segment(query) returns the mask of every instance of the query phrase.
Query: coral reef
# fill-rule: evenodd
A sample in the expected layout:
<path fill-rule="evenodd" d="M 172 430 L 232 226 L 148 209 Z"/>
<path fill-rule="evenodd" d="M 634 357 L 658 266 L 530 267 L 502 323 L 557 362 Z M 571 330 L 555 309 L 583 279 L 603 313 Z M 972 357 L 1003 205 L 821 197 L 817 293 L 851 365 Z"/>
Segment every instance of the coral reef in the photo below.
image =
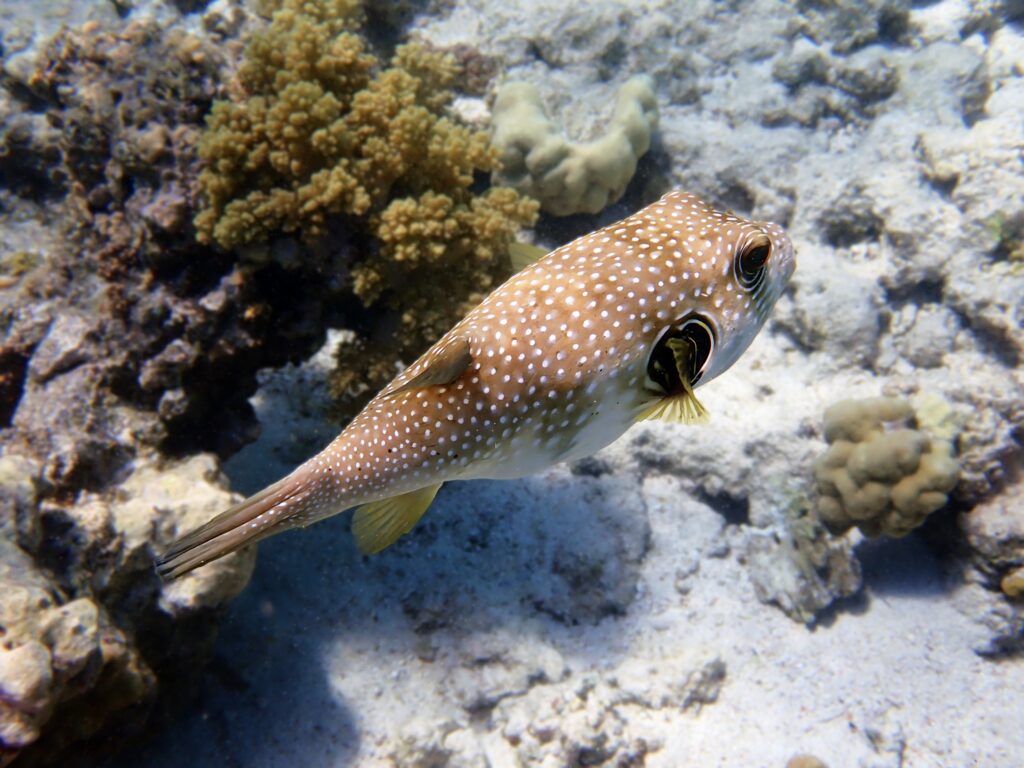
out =
<path fill-rule="evenodd" d="M 1006 489 L 1003 494 L 977 505 L 959 518 L 959 524 L 970 552 L 971 562 L 977 570 L 981 582 L 992 597 L 992 606 L 984 618 L 993 636 L 982 652 L 993 656 L 1024 651 L 1024 607 L 1019 599 L 1024 593 L 1024 515 L 1021 510 L 1024 499 L 1024 484 L 1017 482 Z"/>
<path fill-rule="evenodd" d="M 749 569 L 756 596 L 760 601 L 776 605 L 794 620 L 813 626 L 822 611 L 838 600 L 856 594 L 862 587 L 861 567 L 848 540 L 833 538 L 815 516 L 809 499 L 797 498 L 789 505 L 783 536 L 775 531 L 751 535 L 742 557 Z"/>
<path fill-rule="evenodd" d="M 909 425 L 916 417 L 909 403 L 891 397 L 856 401 L 848 400 L 831 405 L 825 412 L 825 437 L 830 446 L 815 464 L 816 485 L 819 495 L 818 510 L 823 521 L 837 533 L 855 526 L 869 536 L 903 536 L 921 524 L 927 516 L 947 503 L 948 495 L 957 483 L 959 470 L 950 443 L 932 439 L 926 434 L 910 426 L 887 430 L 885 424 L 901 423 Z"/>
<path fill-rule="evenodd" d="M 595 214 L 620 199 L 636 170 L 638 161 L 648 150 L 659 118 L 653 80 L 641 75 L 628 81 L 620 88 L 614 111 L 605 134 L 587 143 L 573 143 L 566 140 L 547 115 L 537 89 L 529 83 L 517 82 L 505 83 L 497 93 L 493 111 L 493 142 L 500 152 L 501 168 L 494 178 L 540 201 L 543 210 L 557 217 L 578 213 Z"/>
<path fill-rule="evenodd" d="M 712 423 L 697 430 L 645 425 L 603 455 L 525 482 L 454 484 L 443 491 L 432 519 L 380 559 L 360 559 L 339 525 L 262 548 L 260 566 L 226 627 L 200 702 L 125 757 L 123 765 L 177 766 L 183 754 L 201 764 L 276 765 L 283 752 L 305 764 L 783 765 L 799 751 L 833 764 L 1011 765 L 1024 750 L 1024 732 L 1014 724 L 1024 686 L 1019 547 L 1024 279 L 1019 264 L 1024 88 L 1021 28 L 1008 2 L 747 2 L 738 14 L 714 4 L 690 4 L 681 25 L 677 3 L 594 0 L 585 7 L 534 0 L 412 0 L 370 9 L 389 22 L 381 52 L 403 38 L 412 14 L 419 43 L 469 45 L 477 62 L 496 62 L 505 78 L 544 83 L 544 95 L 574 105 L 564 130 L 579 136 L 603 120 L 624 73 L 647 72 L 663 98 L 658 137 L 669 182 L 788 226 L 803 257 L 794 284 L 737 370 L 706 388 Z M 153 175 L 103 161 L 96 201 L 115 190 L 114 206 L 74 212 L 79 223 L 122 210 L 148 256 L 169 268 L 128 271 L 128 304 L 151 289 L 156 296 L 144 336 L 131 325 L 95 324 L 110 283 L 93 271 L 95 245 L 63 238 L 68 203 L 89 197 L 67 189 L 60 111 L 91 91 L 66 74 L 56 96 L 32 91 L 23 49 L 32 41 L 10 14 L 39 16 L 39 29 L 97 18 L 118 26 L 152 16 L 197 34 L 218 40 L 210 58 L 241 53 L 250 3 L 147 0 L 113 3 L 41 0 L 4 4 L 0 123 L 0 304 L 18 303 L 18 322 L 0 330 L 0 450 L 35 480 L 20 549 L 3 547 L 2 558 L 19 584 L 39 584 L 53 604 L 37 611 L 56 626 L 55 604 L 74 614 L 49 638 L 14 620 L 28 650 L 0 654 L 5 734 L 42 734 L 18 759 L 28 764 L 87 717 L 58 703 L 49 721 L 39 711 L 94 679 L 92 636 L 126 638 L 126 653 L 105 646 L 145 691 L 156 672 L 164 685 L 197 669 L 217 620 L 215 607 L 153 617 L 146 575 L 134 565 L 179 523 L 155 510 L 153 543 L 138 547 L 144 497 L 101 538 L 74 504 L 116 508 L 116 483 L 159 465 L 222 504 L 227 495 L 201 477 L 216 461 L 151 465 L 140 443 L 229 450 L 250 435 L 251 368 L 303 357 L 332 305 L 330 324 L 360 328 L 353 350 L 353 389 L 363 385 L 361 357 L 391 343 L 400 317 L 388 313 L 388 287 L 368 312 L 351 292 L 351 267 L 377 254 L 368 216 L 340 216 L 315 245 L 286 236 L 226 253 L 193 242 L 194 157 L 174 141 Z M 831 541 L 806 522 L 805 486 L 821 449 L 821 411 L 836 400 L 881 392 L 911 399 L 920 429 L 946 441 L 913 394 L 936 391 L 954 412 L 961 477 L 948 508 L 916 534 L 892 541 L 859 542 L 859 532 Z M 332 431 L 320 416 L 322 377 L 303 377 L 289 366 L 266 373 L 254 403 L 273 445 L 248 448 L 231 463 L 233 484 L 252 490 L 309 455 Z M 776 594 L 781 602 L 830 588 L 833 570 L 810 557 L 817 547 L 862 555 L 865 597 L 820 615 L 812 632 L 754 598 Z M 123 197 L 161 195 L 163 177 L 189 190 L 181 229 L 162 234 L 116 200 L 118 174 Z M 483 117 L 480 84 L 456 81 L 453 111 Z M 110 560 L 127 568 L 102 594 L 75 585 Z M 131 61 L 180 72 L 172 51 L 153 47 Z M 81 689 L 86 715 L 109 718 L 116 702 Z M 173 640 L 190 658 L 187 666 L 155 666 Z M 129 136 L 104 119 L 101 137 L 120 152 Z M 49 760 L 99 762 L 79 743 Z M 73 626 L 85 627 L 82 654 L 57 637 Z M 122 734 L 143 705 L 109 721 Z M 131 531 L 130 558 L 117 553 L 120 531 Z M 246 95 L 215 83 L 211 98 Z M 582 223 L 546 220 L 556 234 Z M 108 92 L 117 78 L 81 83 Z M 142 367 L 155 388 L 138 394 Z M 274 389 L 291 376 L 299 394 Z M 199 69 L 189 87 L 209 86 Z"/>
<path fill-rule="evenodd" d="M 309 292 L 303 313 L 294 312 L 294 280 L 273 264 L 260 274 L 197 244 L 192 224 L 199 167 L 195 146 L 202 118 L 220 89 L 219 72 L 228 65 L 219 49 L 201 37 L 140 20 L 110 27 L 94 23 L 64 30 L 38 49 L 33 65 L 6 66 L 0 91 L 0 224 L 11 237 L 0 244 L 0 473 L 2 620 L 5 638 L 0 731 L 5 756 L 27 765 L 87 757 L 113 728 L 127 733 L 144 720 L 156 697 L 160 673 L 164 692 L 193 679 L 215 636 L 219 609 L 244 587 L 252 567 L 251 553 L 188 584 L 163 587 L 150 566 L 154 553 L 179 531 L 231 503 L 213 455 L 168 463 L 159 456 L 207 449 L 229 452 L 253 435 L 255 424 L 247 397 L 255 387 L 256 369 L 305 354 L 323 333 L 315 318 L 329 289 Z"/>
<path fill-rule="evenodd" d="M 300 2 L 285 0 L 273 15 L 269 28 L 252 40 L 238 75 L 245 99 L 215 103 L 199 152 L 207 166 L 199 180 L 205 207 L 195 219 L 200 239 L 229 249 L 295 232 L 309 244 L 322 240 L 334 221 L 358 241 L 364 255 L 351 269 L 354 292 L 366 307 L 380 303 L 397 314 L 397 326 L 385 340 L 364 338 L 342 350 L 333 386 L 343 412 L 355 410 L 364 392 L 373 392 L 390 379 L 399 361 L 411 359 L 442 334 L 510 271 L 506 252 L 517 228 L 533 222 L 537 205 L 507 188 L 495 187 L 479 195 L 471 190 L 475 174 L 495 171 L 498 159 L 484 132 L 475 132 L 444 115 L 458 70 L 454 56 L 418 44 L 399 45 L 388 67 L 382 69 L 359 35 L 360 2 Z"/>
<path fill-rule="evenodd" d="M 81 743 L 114 726 L 126 733 L 139 729 L 152 707 L 157 693 L 157 669 L 182 681 L 194 679 L 196 654 L 207 653 L 213 638 L 208 624 L 212 611 L 239 593 L 249 579 L 255 552 L 244 553 L 184 584 L 162 585 L 151 568 L 153 550 L 171 539 L 175 529 L 202 521 L 232 501 L 212 457 L 204 454 L 173 465 L 141 461 L 115 494 L 84 494 L 75 506 L 62 506 L 47 498 L 38 461 L 9 452 L 0 459 L 0 621 L 4 636 L 0 656 L 0 762 L 19 756 L 19 765 L 50 764 L 72 749 L 81 763 L 93 752 Z"/>
<path fill-rule="evenodd" d="M 20 156 L 18 162 L 38 168 L 36 186 L 24 194 L 59 198 L 67 214 L 60 226 L 62 241 L 48 253 L 37 254 L 35 271 L 21 275 L 3 315 L 6 331 L 3 351 L 26 359 L 36 356 L 24 387 L 22 425 L 39 444 L 46 424 L 57 430 L 60 412 L 39 400 L 46 389 L 61 386 L 58 372 L 83 377 L 136 411 L 150 411 L 158 418 L 146 428 L 146 441 L 181 451 L 197 448 L 229 452 L 250 436 L 254 426 L 248 401 L 257 367 L 280 363 L 313 347 L 323 333 L 308 320 L 319 315 L 334 286 L 322 280 L 304 296 L 306 317 L 296 316 L 291 291 L 305 276 L 298 270 L 264 269 L 260 274 L 196 244 L 190 219 L 196 203 L 195 177 L 199 169 L 195 146 L 202 117 L 218 92 L 217 73 L 226 64 L 212 45 L 175 29 L 166 31 L 144 21 L 114 31 L 95 26 L 61 33 L 41 51 L 38 64 L 16 91 L 32 95 L 28 112 L 49 126 L 34 141 L 46 146 Z M 79 348 L 68 358 L 57 353 L 75 345 Z M 65 473 L 82 462 L 65 462 Z"/>

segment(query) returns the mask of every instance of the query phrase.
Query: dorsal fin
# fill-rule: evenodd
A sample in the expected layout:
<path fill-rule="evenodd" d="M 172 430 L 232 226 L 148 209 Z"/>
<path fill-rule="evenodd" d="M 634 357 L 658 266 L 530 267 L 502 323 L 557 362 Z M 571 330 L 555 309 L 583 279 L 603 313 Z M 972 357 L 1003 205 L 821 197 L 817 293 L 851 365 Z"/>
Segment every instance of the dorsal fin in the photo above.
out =
<path fill-rule="evenodd" d="M 514 272 L 519 272 L 543 258 L 549 252 L 545 249 L 535 245 L 514 241 L 509 247 L 509 255 L 512 268 Z"/>
<path fill-rule="evenodd" d="M 429 507 L 442 484 L 438 483 L 421 489 L 361 506 L 355 510 L 351 528 L 360 551 L 366 554 L 376 554 L 391 545 L 399 538 L 412 529 Z"/>
<path fill-rule="evenodd" d="M 412 389 L 450 384 L 461 376 L 472 362 L 469 339 L 460 335 L 448 340 L 438 347 L 428 352 L 429 362 L 425 368 L 408 381 L 394 389 L 387 392 L 387 396 L 393 396 Z"/>

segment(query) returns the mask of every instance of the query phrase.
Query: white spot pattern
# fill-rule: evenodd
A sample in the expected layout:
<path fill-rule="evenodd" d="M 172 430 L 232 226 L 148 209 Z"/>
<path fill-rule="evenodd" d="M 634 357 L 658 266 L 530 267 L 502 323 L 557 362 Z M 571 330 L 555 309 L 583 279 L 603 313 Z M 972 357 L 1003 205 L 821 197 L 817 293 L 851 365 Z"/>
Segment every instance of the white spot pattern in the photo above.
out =
<path fill-rule="evenodd" d="M 303 492 L 278 504 L 250 524 L 259 527 L 304 525 L 353 506 L 452 479 L 523 476 L 558 461 L 595 452 L 625 431 L 640 410 L 658 396 L 645 387 L 648 355 L 662 332 L 695 312 L 703 316 L 717 335 L 714 355 L 700 383 L 705 384 L 730 366 L 753 339 L 795 268 L 790 240 L 777 225 L 747 221 L 714 209 L 693 195 L 673 192 L 626 219 L 559 248 L 501 285 L 418 361 L 401 374 L 389 389 L 400 386 L 430 366 L 444 343 L 459 335 L 469 340 L 472 363 L 463 375 L 449 384 L 378 395 L 329 446 L 302 467 L 308 479 Z M 734 261 L 743 244 L 755 235 L 767 235 L 772 245 L 766 278 L 752 295 L 734 277 Z"/>

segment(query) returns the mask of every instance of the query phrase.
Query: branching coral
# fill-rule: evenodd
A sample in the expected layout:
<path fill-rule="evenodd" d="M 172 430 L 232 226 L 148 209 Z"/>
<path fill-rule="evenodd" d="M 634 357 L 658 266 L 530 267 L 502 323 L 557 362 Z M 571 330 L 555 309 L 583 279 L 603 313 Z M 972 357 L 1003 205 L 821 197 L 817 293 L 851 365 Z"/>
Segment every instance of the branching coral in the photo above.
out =
<path fill-rule="evenodd" d="M 856 526 L 869 536 L 903 536 L 921 524 L 927 516 L 946 504 L 948 494 L 957 483 L 959 466 L 952 456 L 950 443 L 935 439 L 913 427 L 916 414 L 908 402 L 893 398 L 840 401 L 825 411 L 825 436 L 831 447 L 816 461 L 815 472 L 821 518 L 832 529 L 840 531 Z M 904 424 L 888 431 L 885 424 Z"/>
<path fill-rule="evenodd" d="M 538 205 L 507 188 L 496 187 L 480 195 L 471 190 L 475 174 L 496 171 L 498 158 L 485 133 L 475 132 L 444 115 L 458 68 L 453 56 L 414 43 L 398 47 L 389 67 L 382 69 L 357 32 L 362 6 L 353 0 L 282 0 L 267 30 L 252 41 L 238 76 L 247 98 L 215 105 L 199 149 L 208 166 L 199 179 L 206 206 L 195 221 L 201 238 L 231 249 L 281 233 L 297 233 L 310 243 L 322 238 L 332 220 L 344 220 L 351 235 L 365 245 L 363 257 L 352 268 L 353 290 L 366 306 L 380 303 L 398 312 L 401 326 L 387 341 L 361 342 L 342 351 L 333 388 L 343 402 L 358 388 L 372 390 L 393 376 L 395 362 L 421 353 L 508 271 L 507 248 L 518 228 L 533 223 Z M 350 412 L 358 400 L 341 410 Z"/>

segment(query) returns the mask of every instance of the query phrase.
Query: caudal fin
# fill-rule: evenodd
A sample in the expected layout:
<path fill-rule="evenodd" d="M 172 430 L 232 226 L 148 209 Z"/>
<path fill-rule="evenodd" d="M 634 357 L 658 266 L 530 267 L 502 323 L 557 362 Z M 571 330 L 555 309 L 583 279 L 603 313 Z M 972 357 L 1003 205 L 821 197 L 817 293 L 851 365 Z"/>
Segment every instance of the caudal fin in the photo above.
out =
<path fill-rule="evenodd" d="M 175 541 L 163 555 L 157 565 L 157 571 L 162 578 L 175 579 L 200 566 L 224 556 L 268 536 L 293 527 L 295 515 L 302 510 L 310 490 L 310 471 L 304 464 L 289 475 L 220 514 L 205 524 Z"/>

